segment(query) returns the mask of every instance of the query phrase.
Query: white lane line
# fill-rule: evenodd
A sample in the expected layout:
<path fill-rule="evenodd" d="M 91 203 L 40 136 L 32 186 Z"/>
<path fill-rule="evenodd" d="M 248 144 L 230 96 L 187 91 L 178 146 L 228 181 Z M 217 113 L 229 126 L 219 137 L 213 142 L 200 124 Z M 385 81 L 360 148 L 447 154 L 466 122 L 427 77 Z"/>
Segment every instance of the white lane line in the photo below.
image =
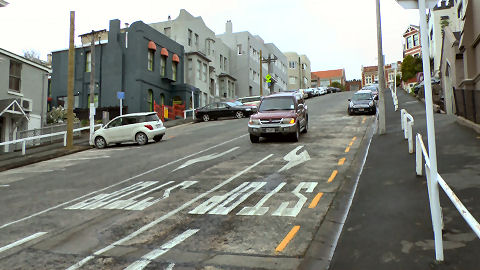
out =
<path fill-rule="evenodd" d="M 199 229 L 189 229 L 168 242 L 162 245 L 161 248 L 153 250 L 147 254 L 143 256 L 138 260 L 131 264 L 123 270 L 140 270 L 145 268 L 149 263 L 170 250 L 172 248 L 199 231 Z M 170 264 L 167 269 L 172 269 L 174 264 Z"/>
<path fill-rule="evenodd" d="M 218 153 L 215 153 L 204 156 L 189 160 L 182 165 L 178 167 L 174 170 L 171 172 L 173 172 L 191 165 L 197 163 L 212 160 L 218 158 L 236 150 L 240 148 L 241 147 L 235 147 L 233 148 L 228 150 L 222 153 L 216 154 Z"/>
<path fill-rule="evenodd" d="M 171 263 L 164 269 L 167 270 L 172 270 L 175 265 L 175 263 Z"/>
<path fill-rule="evenodd" d="M 9 187 L 11 185 L 0 185 L 0 187 Z"/>
<path fill-rule="evenodd" d="M 113 243 L 106 247 L 95 252 L 93 255 L 100 255 L 110 250 L 116 246 L 124 243 L 146 231 L 163 221 L 167 219 L 190 206 L 199 200 L 213 192 L 219 189 L 225 185 L 231 182 L 243 174 L 247 172 L 261 163 L 273 156 L 272 153 L 261 160 L 248 167 L 221 183 L 209 190 L 201 194 L 174 210 L 151 222 L 145 225 L 136 231 L 125 237 Z M 66 270 L 74 270 L 79 268 L 85 264 L 89 261 L 95 257 L 93 256 L 88 256 L 79 262 L 71 266 Z"/>
<path fill-rule="evenodd" d="M 58 162 L 71 161 L 75 161 L 90 160 L 104 158 L 110 158 L 110 156 L 105 155 L 103 156 L 89 157 L 69 158 L 61 159 L 49 160 L 46 162 Z"/>
<path fill-rule="evenodd" d="M 39 237 L 47 233 L 48 232 L 39 232 L 25 238 L 19 240 L 10 244 L 0 248 L 0 253 L 12 248 L 20 245 L 24 243 Z"/>
<path fill-rule="evenodd" d="M 0 228 L 1 229 L 5 228 L 11 225 L 24 221 L 45 213 L 52 210 L 63 207 L 77 201 L 108 189 L 117 186 L 134 179 L 139 177 L 145 175 L 173 164 L 180 161 L 187 159 L 193 156 L 210 150 L 217 147 L 224 145 L 241 138 L 246 136 L 250 134 L 245 134 L 238 137 L 232 139 L 210 147 L 208 148 L 173 161 L 149 170 L 137 175 L 131 177 L 106 187 L 89 193 L 71 200 L 49 208 L 26 217 L 4 224 Z"/>

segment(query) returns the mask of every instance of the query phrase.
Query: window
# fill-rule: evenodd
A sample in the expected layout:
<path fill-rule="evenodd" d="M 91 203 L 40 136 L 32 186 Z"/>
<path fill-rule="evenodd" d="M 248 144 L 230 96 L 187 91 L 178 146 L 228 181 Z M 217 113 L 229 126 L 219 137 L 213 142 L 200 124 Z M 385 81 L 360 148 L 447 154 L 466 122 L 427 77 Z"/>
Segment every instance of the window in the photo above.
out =
<path fill-rule="evenodd" d="M 148 50 L 148 63 L 147 68 L 149 71 L 153 71 L 154 59 L 154 51 L 152 50 Z"/>
<path fill-rule="evenodd" d="M 207 64 L 203 63 L 203 81 L 206 82 L 207 80 Z"/>
<path fill-rule="evenodd" d="M 161 59 L 161 76 L 163 76 L 164 77 L 166 73 L 166 56 L 163 56 L 162 54 Z"/>
<path fill-rule="evenodd" d="M 243 45 L 239 44 L 237 46 L 237 53 L 238 55 L 242 55 L 242 46 Z"/>
<path fill-rule="evenodd" d="M 294 61 L 289 61 L 289 68 L 291 69 L 295 69 L 296 67 L 296 62 Z"/>
<path fill-rule="evenodd" d="M 289 84 L 296 84 L 297 82 L 296 81 L 296 77 L 292 76 L 290 76 L 289 79 Z"/>
<path fill-rule="evenodd" d="M 193 76 L 193 62 L 192 58 L 188 58 L 188 62 L 187 66 L 188 72 L 188 76 L 191 77 Z"/>
<path fill-rule="evenodd" d="M 413 44 L 414 46 L 418 46 L 420 45 L 419 42 L 419 38 L 418 34 L 415 34 L 413 37 Z M 433 32 L 432 34 L 433 37 Z M 433 31 L 433 29 L 431 30 Z"/>
<path fill-rule="evenodd" d="M 151 89 L 149 89 L 147 93 L 147 107 L 148 111 L 152 111 L 154 110 L 153 106 L 154 108 L 153 95 L 153 90 Z"/>
<path fill-rule="evenodd" d="M 91 52 L 86 52 L 86 61 L 85 72 L 91 72 Z"/>
<path fill-rule="evenodd" d="M 207 55 L 210 55 L 211 53 L 211 45 L 210 40 L 206 40 Z"/>
<path fill-rule="evenodd" d="M 227 59 L 228 58 L 224 57 L 224 70 L 227 71 Z"/>
<path fill-rule="evenodd" d="M 198 48 L 199 42 L 199 35 L 197 34 L 195 34 L 195 44 Z"/>
<path fill-rule="evenodd" d="M 168 37 L 172 36 L 171 35 L 171 27 L 165 27 L 164 30 L 164 34 Z"/>
<path fill-rule="evenodd" d="M 198 80 L 201 80 L 201 73 L 202 65 L 201 61 L 197 60 L 197 76 Z"/>
<path fill-rule="evenodd" d="M 257 75 L 256 71 L 253 71 L 253 80 L 256 81 L 257 80 L 257 76 L 256 73 Z"/>
<path fill-rule="evenodd" d="M 371 84 L 372 82 L 372 80 L 370 76 L 366 76 L 365 79 L 365 84 Z"/>
<path fill-rule="evenodd" d="M 172 62 L 172 80 L 176 81 L 177 79 L 177 62 Z"/>
<path fill-rule="evenodd" d="M 220 53 L 220 69 L 223 69 L 223 57 Z"/>
<path fill-rule="evenodd" d="M 412 40 L 412 36 L 409 36 L 407 39 L 407 49 L 409 49 L 413 47 Z"/>
<path fill-rule="evenodd" d="M 20 92 L 21 80 L 21 70 L 22 66 L 21 63 L 10 60 L 9 82 L 9 89 L 19 92 Z"/>
<path fill-rule="evenodd" d="M 188 46 L 191 46 L 192 44 L 192 30 L 188 29 Z"/>

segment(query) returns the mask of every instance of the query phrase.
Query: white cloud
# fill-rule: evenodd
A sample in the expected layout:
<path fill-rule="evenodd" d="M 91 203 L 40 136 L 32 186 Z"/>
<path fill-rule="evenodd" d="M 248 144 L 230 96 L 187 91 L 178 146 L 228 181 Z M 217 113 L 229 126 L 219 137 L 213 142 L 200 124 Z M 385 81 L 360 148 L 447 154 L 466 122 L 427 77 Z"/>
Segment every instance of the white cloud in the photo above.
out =
<path fill-rule="evenodd" d="M 285 0 L 270 1 L 248 0 L 237 0 L 223 1 L 217 0 L 197 1 L 178 0 L 174 1 L 142 0 L 130 1 L 121 0 L 81 1 L 47 0 L 43 1 L 29 0 L 12 0 L 8 6 L 0 9 L 0 34 L 2 38 L 1 47 L 22 55 L 24 50 L 34 49 L 40 52 L 43 59 L 53 50 L 68 48 L 69 30 L 69 10 L 76 10 L 76 42 L 79 43 L 78 35 L 95 30 L 108 29 L 109 19 L 120 19 L 122 23 L 142 20 L 147 23 L 167 20 L 168 14 L 173 18 L 177 17 L 180 9 L 184 8 L 195 16 L 202 16 L 207 25 L 218 34 L 225 32 L 225 22 L 232 19 L 234 31 L 247 31 L 259 35 L 267 42 L 273 42 L 281 51 L 295 51 L 308 56 L 311 61 L 313 70 L 345 68 L 348 79 L 359 78 L 361 65 L 376 65 L 377 48 L 376 37 L 375 0 L 299 0 L 295 1 Z M 382 23 L 384 52 L 387 63 L 402 59 L 402 35 L 409 24 L 418 24 L 418 12 L 404 10 L 393 0 L 382 0 Z"/>

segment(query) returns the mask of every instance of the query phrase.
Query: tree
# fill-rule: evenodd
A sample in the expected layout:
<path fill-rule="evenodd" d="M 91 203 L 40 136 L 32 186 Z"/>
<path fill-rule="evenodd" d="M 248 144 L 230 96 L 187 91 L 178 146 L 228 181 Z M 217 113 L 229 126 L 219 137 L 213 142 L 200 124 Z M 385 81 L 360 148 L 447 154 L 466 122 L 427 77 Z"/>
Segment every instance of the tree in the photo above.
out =
<path fill-rule="evenodd" d="M 330 85 L 330 87 L 338 88 L 342 90 L 343 92 L 345 89 L 344 85 L 343 85 L 339 82 L 334 81 L 334 83 L 333 81 Z"/>
<path fill-rule="evenodd" d="M 402 80 L 405 82 L 412 78 L 414 78 L 418 72 L 422 72 L 423 70 L 422 59 L 419 57 L 414 57 L 410 55 L 407 55 L 403 60 L 401 69 L 402 73 Z"/>
<path fill-rule="evenodd" d="M 39 63 L 40 63 L 41 65 L 42 61 L 40 58 L 40 53 L 37 51 L 33 49 L 29 49 L 31 50 L 24 50 L 23 53 L 24 53 L 24 57 L 34 62 Z"/>

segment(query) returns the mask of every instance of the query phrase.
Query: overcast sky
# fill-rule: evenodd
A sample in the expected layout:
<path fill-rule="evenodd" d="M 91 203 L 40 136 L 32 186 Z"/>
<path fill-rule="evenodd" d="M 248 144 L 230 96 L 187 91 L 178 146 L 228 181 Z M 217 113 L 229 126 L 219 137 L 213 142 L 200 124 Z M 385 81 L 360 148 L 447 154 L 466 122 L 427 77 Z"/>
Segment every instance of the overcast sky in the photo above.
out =
<path fill-rule="evenodd" d="M 94 30 L 108 29 L 110 19 L 120 19 L 122 24 L 141 20 L 147 23 L 165 21 L 170 14 L 174 20 L 178 15 L 180 9 L 184 8 L 195 16 L 201 16 L 207 25 L 217 34 L 225 32 L 225 21 L 232 20 L 234 32 L 246 31 L 259 35 L 267 42 L 272 42 L 282 51 L 294 51 L 308 56 L 312 66 L 312 71 L 345 68 L 347 79 L 359 79 L 361 75 L 361 65 L 377 65 L 376 21 L 375 0 L 277 0 L 273 1 L 259 0 L 146 0 L 125 1 L 121 0 L 79 0 L 75 1 L 65 0 L 7 0 L 10 4 L 0 9 L 0 47 L 21 55 L 26 50 L 37 50 L 43 60 L 50 51 L 68 48 L 69 28 L 69 11 L 74 10 L 76 14 L 75 36 Z M 418 25 L 418 10 L 404 10 L 393 0 L 381 0 L 381 6 L 384 54 L 386 55 L 386 64 L 402 59 L 402 35 L 410 24 Z M 81 44 L 78 37 L 75 44 Z"/>

